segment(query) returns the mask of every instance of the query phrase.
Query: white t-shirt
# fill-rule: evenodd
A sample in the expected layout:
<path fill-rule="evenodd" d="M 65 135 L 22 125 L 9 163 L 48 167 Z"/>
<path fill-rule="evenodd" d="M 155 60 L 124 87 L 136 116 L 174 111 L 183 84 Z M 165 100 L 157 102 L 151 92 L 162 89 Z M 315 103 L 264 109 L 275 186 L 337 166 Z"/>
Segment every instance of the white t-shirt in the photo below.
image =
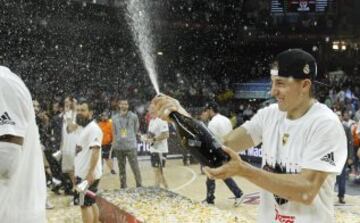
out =
<path fill-rule="evenodd" d="M 273 222 L 284 222 L 299 223 L 320 222 L 335 223 L 333 200 L 333 194 L 335 179 L 336 175 L 342 171 L 347 155 L 347 148 L 345 132 L 339 118 L 327 106 L 320 103 L 315 103 L 304 116 L 295 120 L 290 120 L 286 118 L 286 113 L 279 110 L 277 104 L 274 104 L 258 111 L 256 115 L 249 121 L 245 122 L 243 126 L 251 136 L 255 144 L 262 143 L 263 157 L 262 166 L 273 168 L 277 165 L 279 173 L 298 174 L 304 169 L 309 169 L 331 173 L 322 185 L 318 194 L 311 205 L 306 205 L 296 202 L 290 201 L 280 204 L 285 199 L 275 199 L 273 194 L 264 190 L 261 193 L 261 198 L 259 216 L 258 222 L 264 223 Z"/>
<path fill-rule="evenodd" d="M 65 172 L 70 171 L 74 169 L 74 160 L 76 152 L 76 145 L 80 135 L 82 128 L 81 126 L 77 126 L 79 127 L 74 131 L 68 134 L 67 130 L 68 124 L 73 123 L 71 124 L 76 124 L 76 112 L 70 110 L 70 111 L 65 112 L 64 116 L 63 117 L 62 140 L 62 145 L 61 149 L 63 158 L 62 163 L 62 170 Z"/>
<path fill-rule="evenodd" d="M 208 127 L 213 134 L 220 140 L 222 141 L 224 136 L 231 132 L 233 128 L 232 127 L 231 121 L 226 117 L 218 113 L 212 118 L 208 125 Z"/>
<path fill-rule="evenodd" d="M 45 210 L 46 192 L 46 187 L 43 160 L 38 129 L 35 120 L 35 115 L 31 96 L 29 91 L 23 82 L 18 76 L 14 74 L 6 67 L 0 66 L 0 135 L 4 135 L 8 134 L 18 136 L 24 138 L 21 155 L 18 168 L 8 183 L 9 184 L 0 183 L 0 221 L 4 223 L 41 223 L 46 222 Z"/>
<path fill-rule="evenodd" d="M 149 123 L 148 132 L 149 132 L 153 133 L 157 138 L 161 133 L 168 132 L 169 132 L 169 130 L 168 123 L 164 121 L 159 118 L 154 118 L 156 119 L 151 119 Z M 163 140 L 154 142 L 152 146 L 150 148 L 150 152 L 153 153 L 168 153 L 168 144 L 167 139 L 165 139 Z"/>
<path fill-rule="evenodd" d="M 92 149 L 89 147 L 99 146 L 101 149 L 102 137 L 103 139 L 103 134 L 100 128 L 96 122 L 92 121 L 83 129 L 80 135 L 78 142 L 76 146 L 80 151 L 75 157 L 75 175 L 83 179 L 85 179 L 88 173 L 90 166 L 91 159 L 92 153 Z M 95 179 L 100 179 L 102 174 L 101 155 L 101 151 L 100 149 L 98 162 L 96 166 L 94 174 Z"/>

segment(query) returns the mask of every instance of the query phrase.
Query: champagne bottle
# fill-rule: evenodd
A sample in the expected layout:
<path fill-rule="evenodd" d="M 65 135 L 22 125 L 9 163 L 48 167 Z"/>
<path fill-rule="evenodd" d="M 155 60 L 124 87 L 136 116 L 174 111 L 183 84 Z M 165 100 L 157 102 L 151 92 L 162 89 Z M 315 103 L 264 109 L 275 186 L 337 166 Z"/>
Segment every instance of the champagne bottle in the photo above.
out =
<path fill-rule="evenodd" d="M 205 125 L 205 124 L 192 118 L 183 115 L 177 112 L 171 112 L 169 116 L 174 122 L 176 124 L 176 128 L 177 134 L 180 138 L 182 146 L 189 150 L 192 155 L 203 165 L 211 167 L 218 167 L 222 165 L 230 159 L 228 154 L 223 151 L 221 147 L 221 144 Z"/>

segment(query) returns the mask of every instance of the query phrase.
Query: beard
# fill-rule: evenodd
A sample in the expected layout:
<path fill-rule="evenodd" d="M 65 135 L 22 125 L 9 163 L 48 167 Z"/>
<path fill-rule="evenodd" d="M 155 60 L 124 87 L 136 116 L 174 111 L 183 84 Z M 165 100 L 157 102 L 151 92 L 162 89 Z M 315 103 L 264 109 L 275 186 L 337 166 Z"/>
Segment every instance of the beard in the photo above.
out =
<path fill-rule="evenodd" d="M 91 122 L 91 119 L 87 117 L 84 117 L 78 114 L 76 117 L 76 123 L 81 126 L 84 127 Z"/>
<path fill-rule="evenodd" d="M 128 111 L 128 109 L 120 108 L 120 113 L 122 114 L 126 114 Z"/>

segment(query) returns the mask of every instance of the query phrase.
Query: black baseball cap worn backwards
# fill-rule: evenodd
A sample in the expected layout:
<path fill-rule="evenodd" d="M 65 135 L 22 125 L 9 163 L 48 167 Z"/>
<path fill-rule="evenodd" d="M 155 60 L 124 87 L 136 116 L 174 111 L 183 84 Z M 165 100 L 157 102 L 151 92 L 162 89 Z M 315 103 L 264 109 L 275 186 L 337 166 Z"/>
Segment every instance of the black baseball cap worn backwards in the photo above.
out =
<path fill-rule="evenodd" d="M 214 102 L 216 101 L 211 101 L 209 102 L 208 102 L 205 104 L 203 109 L 205 110 L 209 109 L 213 109 L 214 111 L 218 111 L 219 107 L 218 103 Z"/>
<path fill-rule="evenodd" d="M 306 79 L 315 80 L 317 75 L 317 66 L 315 58 L 310 54 L 303 50 L 299 49 L 289 49 L 282 52 L 277 55 L 272 65 L 271 70 L 271 75 L 273 76 L 288 77 L 296 79 Z"/>

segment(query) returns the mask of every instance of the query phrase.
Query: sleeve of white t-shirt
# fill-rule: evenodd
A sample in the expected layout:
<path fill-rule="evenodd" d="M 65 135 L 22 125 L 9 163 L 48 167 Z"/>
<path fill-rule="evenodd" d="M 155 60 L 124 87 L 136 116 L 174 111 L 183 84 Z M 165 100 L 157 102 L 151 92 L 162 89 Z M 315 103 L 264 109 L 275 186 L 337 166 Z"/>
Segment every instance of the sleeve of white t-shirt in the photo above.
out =
<path fill-rule="evenodd" d="M 103 134 L 101 130 L 97 128 L 95 130 L 95 128 L 91 131 L 89 139 L 90 140 L 89 145 L 90 149 L 92 147 L 101 147 L 103 136 Z"/>
<path fill-rule="evenodd" d="M 26 130 L 30 122 L 30 115 L 34 112 L 29 109 L 33 109 L 30 95 L 25 87 L 14 81 L 6 81 L 0 80 L 1 84 L 0 85 L 1 89 L 0 96 L 0 135 L 13 135 L 21 137 L 25 137 Z"/>
<path fill-rule="evenodd" d="M 208 124 L 208 127 L 211 132 L 215 135 L 218 136 L 218 134 L 219 136 L 218 131 L 216 127 L 216 123 L 214 121 L 210 121 Z"/>
<path fill-rule="evenodd" d="M 309 169 L 332 173 L 340 173 L 344 166 L 347 155 L 347 144 L 345 132 L 341 123 L 336 120 L 325 120 L 320 122 L 313 127 L 314 130 L 308 135 L 307 144 L 302 156 L 302 160 L 300 164 L 303 169 Z"/>
<path fill-rule="evenodd" d="M 262 137 L 264 125 L 264 121 L 266 117 L 265 118 L 266 113 L 270 111 L 269 107 L 265 107 L 265 108 L 258 110 L 258 111 L 251 119 L 251 120 L 245 122 L 241 127 L 245 128 L 247 132 L 251 137 L 255 145 L 257 145 L 261 143 L 262 141 Z"/>

